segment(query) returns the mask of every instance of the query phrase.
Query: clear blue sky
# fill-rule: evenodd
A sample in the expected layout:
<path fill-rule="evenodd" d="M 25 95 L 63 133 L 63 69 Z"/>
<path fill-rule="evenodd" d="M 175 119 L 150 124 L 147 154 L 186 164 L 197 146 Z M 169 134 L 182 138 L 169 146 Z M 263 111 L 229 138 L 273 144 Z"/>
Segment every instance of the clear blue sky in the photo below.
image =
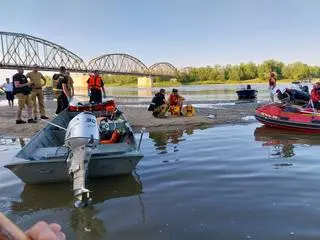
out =
<path fill-rule="evenodd" d="M 87 60 L 104 53 L 125 52 L 138 58 L 148 65 L 161 61 L 167 61 L 178 67 L 193 66 L 202 66 L 218 64 L 236 64 L 242 62 L 253 61 L 258 63 L 269 58 L 275 58 L 286 62 L 301 61 L 311 64 L 320 64 L 320 0 L 176 0 L 28 0 L 2 0 L 0 4 L 0 31 L 20 32 L 40 37 L 59 44 L 72 51 Z"/>

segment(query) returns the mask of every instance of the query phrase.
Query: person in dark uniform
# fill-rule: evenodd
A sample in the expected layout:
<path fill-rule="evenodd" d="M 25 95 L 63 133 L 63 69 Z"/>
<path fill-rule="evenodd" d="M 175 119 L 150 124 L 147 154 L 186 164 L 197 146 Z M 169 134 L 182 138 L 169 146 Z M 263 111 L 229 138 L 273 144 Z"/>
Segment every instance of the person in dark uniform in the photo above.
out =
<path fill-rule="evenodd" d="M 152 111 L 153 112 L 152 115 L 157 118 L 166 118 L 166 116 L 165 116 L 169 108 L 169 104 L 165 99 L 165 89 L 159 89 L 161 90 L 157 93 L 155 95 L 152 100 L 151 104 L 149 106 L 148 111 Z"/>
<path fill-rule="evenodd" d="M 21 119 L 22 111 L 24 108 L 27 104 L 28 123 L 34 123 L 38 122 L 36 121 L 32 118 L 32 111 L 33 103 L 31 97 L 31 89 L 30 84 L 24 74 L 23 75 L 24 71 L 22 67 L 18 67 L 18 73 L 17 73 L 12 77 L 13 81 L 13 90 L 15 93 L 18 99 L 18 107 L 16 124 L 22 124 L 27 123 Z"/>
<path fill-rule="evenodd" d="M 54 76 L 57 80 L 57 92 L 58 90 L 57 105 L 56 114 L 58 114 L 60 113 L 69 106 L 69 102 L 71 98 L 71 95 L 69 90 L 68 89 L 68 77 L 66 74 L 66 68 L 62 66 L 61 68 L 60 66 L 60 73 Z"/>
<path fill-rule="evenodd" d="M 88 89 L 88 95 L 90 98 L 89 102 L 100 103 L 102 102 L 102 90 L 103 92 L 103 98 L 106 98 L 106 95 L 103 81 L 100 75 L 99 76 L 99 71 L 95 70 L 93 74 L 90 74 L 90 76 L 88 80 L 87 79 Z"/>

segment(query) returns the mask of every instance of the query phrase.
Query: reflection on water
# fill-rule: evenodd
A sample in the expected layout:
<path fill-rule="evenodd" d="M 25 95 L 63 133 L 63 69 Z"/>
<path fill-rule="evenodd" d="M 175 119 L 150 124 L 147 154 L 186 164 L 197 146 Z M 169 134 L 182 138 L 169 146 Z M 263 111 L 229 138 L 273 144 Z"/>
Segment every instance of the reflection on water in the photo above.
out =
<path fill-rule="evenodd" d="M 4 137 L 0 137 L 0 145 L 4 145 L 8 146 L 9 145 L 17 145 L 17 139 L 19 143 L 19 144 L 21 148 L 25 146 L 26 142 L 29 141 L 29 138 L 16 138 Z M 1 148 L 0 150 L 1 152 Z"/>
<path fill-rule="evenodd" d="M 7 169 L 0 167 L 0 210 L 21 227 L 25 229 L 40 220 L 60 223 L 69 239 L 139 239 L 143 240 L 156 239 L 220 239 L 227 240 L 250 239 L 269 240 L 320 239 L 319 222 L 319 207 L 320 189 L 319 162 L 320 140 L 318 136 L 298 134 L 266 128 L 259 123 L 235 125 L 223 125 L 205 129 L 193 128 L 153 132 L 144 135 L 141 149 L 145 156 L 138 165 L 136 171 L 139 175 L 132 175 L 88 181 L 93 193 L 93 204 L 85 209 L 76 209 L 72 208 L 73 198 L 70 183 L 32 186 L 23 184 Z M 1 166 L 9 163 L 14 152 L 1 152 L 4 157 L 0 162 Z M 8 149 L 17 149 L 8 145 Z M 172 164 L 162 164 L 167 161 Z"/>
<path fill-rule="evenodd" d="M 194 131 L 194 127 L 191 127 L 187 128 L 183 129 L 185 130 L 179 129 L 164 131 L 153 131 L 149 133 L 149 138 L 153 140 L 154 141 L 154 145 L 159 152 L 159 154 L 164 154 L 168 153 L 168 145 L 172 146 L 173 148 L 172 150 L 175 152 L 179 151 L 179 145 L 178 147 L 179 142 L 185 141 L 184 135 L 192 135 Z"/>
<path fill-rule="evenodd" d="M 320 139 L 317 135 L 309 134 L 297 133 L 293 131 L 280 130 L 265 126 L 261 126 L 256 128 L 254 134 L 256 141 L 262 142 L 261 146 L 267 147 L 271 147 L 272 149 L 269 156 L 270 158 L 283 159 L 283 160 L 291 158 L 296 155 L 294 151 L 297 145 L 320 145 Z M 276 167 L 285 166 L 291 166 L 291 163 L 283 163 L 279 164 L 275 164 Z"/>
<path fill-rule="evenodd" d="M 26 211 L 36 211 L 42 209 L 60 208 L 63 207 L 72 206 L 73 202 L 73 197 L 70 183 L 52 183 L 54 184 L 34 185 L 25 185 L 20 196 L 21 201 L 13 201 L 11 207 L 14 212 Z M 110 199 L 137 195 L 141 193 L 142 189 L 141 183 L 132 175 L 125 175 L 127 176 L 116 177 L 107 179 L 96 179 L 88 181 L 88 188 L 92 191 L 93 205 L 104 201 Z M 59 198 L 55 197 L 59 194 Z"/>
<path fill-rule="evenodd" d="M 107 231 L 104 225 L 104 221 L 96 216 L 99 212 L 95 207 L 95 205 L 111 199 L 141 195 L 142 189 L 142 184 L 133 174 L 105 179 L 90 180 L 87 185 L 92 192 L 93 204 L 84 209 L 77 209 L 73 208 L 73 197 L 70 183 L 57 183 L 41 185 L 25 185 L 20 196 L 21 201 L 11 201 L 11 209 L 13 214 L 30 214 L 46 210 L 54 211 L 54 209 L 63 209 L 68 212 L 69 217 L 68 224 L 73 230 L 72 232 L 76 237 L 76 239 L 101 239 L 101 237 L 106 236 Z M 139 205 L 143 207 L 141 200 Z"/>

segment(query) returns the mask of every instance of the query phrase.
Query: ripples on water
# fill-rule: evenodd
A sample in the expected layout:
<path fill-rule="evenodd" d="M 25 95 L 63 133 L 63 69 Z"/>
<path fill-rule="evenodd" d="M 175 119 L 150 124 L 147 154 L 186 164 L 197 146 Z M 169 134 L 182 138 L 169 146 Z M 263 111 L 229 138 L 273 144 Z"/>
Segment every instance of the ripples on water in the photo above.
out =
<path fill-rule="evenodd" d="M 222 239 L 226 240 L 249 239 L 269 240 L 300 239 L 320 239 L 320 194 L 319 159 L 320 141 L 319 137 L 310 135 L 299 135 L 267 128 L 257 123 L 244 125 L 227 125 L 204 129 L 185 129 L 166 132 L 152 132 L 144 136 L 142 147 L 145 157 L 138 165 L 136 173 L 128 176 L 90 181 L 89 188 L 93 190 L 94 204 L 87 209 L 79 210 L 72 209 L 72 198 L 71 185 L 67 183 L 38 186 L 25 185 L 5 168 L 0 167 L 0 211 L 4 212 L 23 228 L 27 228 L 39 220 L 56 221 L 63 226 L 70 239 Z M 2 166 L 11 161 L 12 155 L 18 151 L 21 142 L 16 142 L 0 146 Z"/>

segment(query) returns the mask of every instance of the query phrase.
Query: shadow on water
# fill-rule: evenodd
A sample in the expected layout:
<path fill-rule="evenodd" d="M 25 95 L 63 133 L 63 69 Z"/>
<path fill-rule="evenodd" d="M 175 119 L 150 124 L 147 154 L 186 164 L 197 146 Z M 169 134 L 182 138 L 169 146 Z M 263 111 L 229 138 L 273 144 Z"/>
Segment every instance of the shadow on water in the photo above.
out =
<path fill-rule="evenodd" d="M 11 208 L 12 212 L 18 215 L 24 215 L 35 214 L 38 212 L 47 210 L 51 212 L 55 212 L 55 210 L 63 209 L 64 212 L 68 212 L 67 223 L 72 230 L 71 235 L 76 235 L 76 239 L 101 239 L 107 234 L 107 230 L 105 227 L 104 221 L 95 216 L 100 213 L 96 208 L 95 204 L 103 203 L 104 201 L 118 198 L 134 196 L 139 196 L 142 212 L 144 212 L 143 205 L 140 196 L 142 192 L 142 184 L 139 178 L 132 175 L 125 175 L 106 179 L 96 179 L 88 181 L 88 186 L 92 193 L 93 200 L 92 204 L 85 208 L 81 209 L 77 209 L 73 208 L 73 196 L 71 183 L 58 183 L 39 185 L 25 185 L 20 196 L 21 201 L 11 201 Z"/>
<path fill-rule="evenodd" d="M 70 183 L 51 183 L 53 184 L 31 185 L 26 184 L 20 196 L 21 198 L 21 202 L 13 201 L 11 206 L 12 210 L 16 212 L 35 211 L 43 209 L 61 208 L 64 207 L 72 206 L 73 200 L 73 195 L 71 189 L 72 187 Z M 134 196 L 140 194 L 142 191 L 142 184 L 132 175 L 126 175 L 124 176 L 114 177 L 107 179 L 96 179 L 88 181 L 88 187 L 92 192 L 93 204 L 97 204 L 106 200 L 123 197 Z M 55 197 L 59 195 L 59 198 Z"/>
<path fill-rule="evenodd" d="M 297 145 L 320 145 L 320 141 L 319 137 L 311 134 L 306 134 L 283 130 L 276 129 L 269 127 L 265 126 L 261 126 L 256 128 L 254 133 L 255 141 L 262 142 L 262 147 L 270 147 L 273 149 L 269 153 L 269 158 L 279 158 L 285 160 L 289 160 L 296 155 L 295 153 L 295 149 Z M 287 163 L 275 164 L 275 167 L 291 166 L 291 163 L 285 162 Z"/>

